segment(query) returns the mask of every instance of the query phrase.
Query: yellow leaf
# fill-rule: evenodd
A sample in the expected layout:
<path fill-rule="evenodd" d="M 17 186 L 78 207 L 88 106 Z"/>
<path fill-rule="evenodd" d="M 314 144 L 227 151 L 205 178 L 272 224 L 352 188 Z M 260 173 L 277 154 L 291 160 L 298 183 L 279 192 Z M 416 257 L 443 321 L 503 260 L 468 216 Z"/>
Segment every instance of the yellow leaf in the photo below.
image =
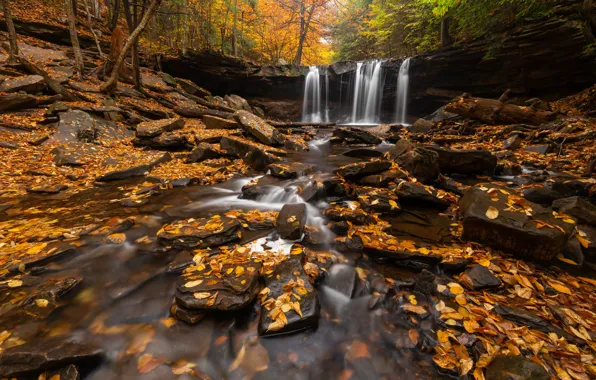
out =
<path fill-rule="evenodd" d="M 466 305 L 467 303 L 466 296 L 463 294 L 458 294 L 455 299 L 458 304 L 461 305 Z"/>
<path fill-rule="evenodd" d="M 197 292 L 193 294 L 194 298 L 199 299 L 205 299 L 210 297 L 211 295 L 211 293 L 207 292 Z"/>
<path fill-rule="evenodd" d="M 38 307 L 43 308 L 47 307 L 49 302 L 48 301 L 47 299 L 36 299 L 35 302 Z"/>
<path fill-rule="evenodd" d="M 473 373 L 475 380 L 485 380 L 485 377 L 482 368 L 476 368 Z"/>
<path fill-rule="evenodd" d="M 585 238 L 581 236 L 578 234 L 576 237 L 580 243 L 584 248 L 588 248 L 591 242 Z"/>
<path fill-rule="evenodd" d="M 391 207 L 391 209 L 397 209 L 398 207 L 397 203 L 393 200 L 390 200 L 388 201 Z"/>
<path fill-rule="evenodd" d="M 457 283 L 452 282 L 447 285 L 452 293 L 457 295 L 462 294 L 464 293 L 464 289 Z"/>
<path fill-rule="evenodd" d="M 489 206 L 488 210 L 486 212 L 486 216 L 490 219 L 492 220 L 497 218 L 499 214 L 499 210 L 492 206 Z"/>
<path fill-rule="evenodd" d="M 23 281 L 21 280 L 9 280 L 7 283 L 8 287 L 10 288 L 14 288 L 19 287 L 23 285 Z"/>
<path fill-rule="evenodd" d="M 561 254 L 558 254 L 557 257 L 557 259 L 568 264 L 575 265 L 579 265 L 576 262 L 570 259 L 566 258 Z"/>
<path fill-rule="evenodd" d="M 47 243 L 41 243 L 39 244 L 33 245 L 33 246 L 29 248 L 26 252 L 28 254 L 37 254 L 47 246 Z"/>
<path fill-rule="evenodd" d="M 164 327 L 169 328 L 176 323 L 176 320 L 174 318 L 170 317 L 168 318 L 166 318 L 160 319 L 160 322 Z"/>
<path fill-rule="evenodd" d="M 176 375 L 181 375 L 185 373 L 191 373 L 194 367 L 196 367 L 196 364 L 192 363 L 188 363 L 187 361 L 183 360 L 179 360 L 173 364 L 172 367 L 172 373 Z"/>
<path fill-rule="evenodd" d="M 571 295 L 571 292 L 569 288 L 559 283 L 555 282 L 548 281 L 548 284 L 559 292 L 562 293 L 566 294 Z"/>
<path fill-rule="evenodd" d="M 415 329 L 410 329 L 409 332 L 409 337 L 411 341 L 412 341 L 414 345 L 417 345 L 419 341 L 419 334 L 417 330 Z"/>
<path fill-rule="evenodd" d="M 184 284 L 184 287 L 190 288 L 199 285 L 204 281 L 202 280 L 196 280 L 194 281 L 190 281 Z"/>
<path fill-rule="evenodd" d="M 478 329 L 480 326 L 476 321 L 472 320 L 467 320 L 463 322 L 463 323 L 465 330 L 469 333 L 474 333 L 476 329 Z"/>
<path fill-rule="evenodd" d="M 401 307 L 407 312 L 409 312 L 414 313 L 420 315 L 424 314 L 427 312 L 425 308 L 421 306 L 417 306 L 410 304 L 405 304 Z"/>
<path fill-rule="evenodd" d="M 150 354 L 146 353 L 139 357 L 138 360 L 137 367 L 140 373 L 148 373 L 155 369 L 155 368 L 166 361 L 162 358 L 155 358 Z"/>

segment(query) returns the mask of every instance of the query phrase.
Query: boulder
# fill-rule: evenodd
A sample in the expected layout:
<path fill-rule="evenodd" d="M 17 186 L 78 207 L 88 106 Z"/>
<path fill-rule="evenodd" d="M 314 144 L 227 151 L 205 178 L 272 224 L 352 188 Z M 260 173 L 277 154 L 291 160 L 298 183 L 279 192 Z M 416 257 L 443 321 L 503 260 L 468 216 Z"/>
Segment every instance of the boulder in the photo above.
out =
<path fill-rule="evenodd" d="M 510 150 L 514 150 L 518 149 L 521 145 L 521 141 L 522 141 L 521 137 L 517 134 L 516 134 L 506 139 L 503 143 L 503 147 L 506 149 Z"/>
<path fill-rule="evenodd" d="M 255 170 L 264 171 L 269 165 L 282 161 L 279 157 L 265 151 L 261 150 L 254 150 L 242 157 L 242 159 L 246 165 Z"/>
<path fill-rule="evenodd" d="M 13 93 L 22 91 L 28 93 L 32 94 L 36 94 L 40 92 L 45 88 L 46 84 L 43 77 L 39 75 L 27 75 L 29 76 L 24 76 L 5 79 L 0 85 L 0 92 Z"/>
<path fill-rule="evenodd" d="M 165 132 L 153 138 L 137 137 L 132 141 L 135 146 L 143 146 L 150 147 L 157 150 L 184 150 L 191 149 L 193 145 L 191 139 L 190 135 L 184 134 L 177 131 Z"/>
<path fill-rule="evenodd" d="M 177 118 L 173 118 L 171 119 L 165 119 L 146 122 L 140 123 L 136 128 L 136 133 L 137 137 L 155 137 L 161 135 L 162 133 L 171 131 L 183 128 L 185 123 L 183 119 Z"/>
<path fill-rule="evenodd" d="M 292 179 L 308 175 L 313 173 L 317 170 L 317 166 L 315 165 L 298 162 L 292 162 L 294 163 L 282 164 L 275 164 L 269 165 L 267 169 L 271 172 L 270 174 L 275 177 L 285 179 Z"/>
<path fill-rule="evenodd" d="M 334 222 L 349 222 L 356 225 L 367 225 L 375 222 L 374 216 L 359 207 L 349 207 L 354 204 L 359 205 L 353 201 L 351 204 L 347 203 L 336 204 L 332 205 L 324 211 L 324 215 L 330 220 Z"/>
<path fill-rule="evenodd" d="M 365 211 L 386 214 L 396 214 L 401 211 L 401 207 L 398 201 L 398 197 L 391 191 L 387 189 L 368 187 L 360 187 L 356 189 L 356 194 L 362 207 Z"/>
<path fill-rule="evenodd" d="M 70 111 L 60 113 L 58 127 L 52 136 L 51 140 L 59 142 L 78 141 L 78 142 L 95 143 L 98 139 L 107 140 L 119 140 L 129 135 L 129 131 L 117 125 L 106 121 L 100 118 L 94 118 L 86 112 L 79 110 L 68 110 Z"/>
<path fill-rule="evenodd" d="M 166 162 L 170 161 L 172 157 L 169 153 L 165 153 L 160 156 L 146 164 L 139 165 L 130 167 L 125 169 L 110 171 L 96 178 L 97 181 L 102 182 L 106 182 L 127 179 L 135 177 L 142 176 L 146 175 L 153 167 Z"/>
<path fill-rule="evenodd" d="M 479 290 L 489 288 L 497 287 L 501 285 L 501 281 L 487 268 L 481 265 L 477 264 L 471 268 L 465 271 L 460 277 L 460 282 L 466 287 L 471 290 Z"/>
<path fill-rule="evenodd" d="M 450 204 L 450 202 L 440 196 L 438 192 L 434 188 L 417 183 L 405 181 L 399 181 L 399 183 L 393 187 L 395 193 L 403 204 L 409 204 L 420 207 L 431 207 L 441 209 L 447 208 Z"/>
<path fill-rule="evenodd" d="M 545 261 L 549 261 L 562 252 L 574 226 L 553 217 L 551 209 L 546 209 L 537 204 L 529 202 L 523 206 L 518 204 L 513 210 L 508 203 L 508 196 L 502 194 L 498 191 L 494 192 L 492 196 L 477 188 L 469 188 L 460 201 L 460 210 L 464 216 L 463 221 L 463 238 L 484 243 L 509 252 L 521 258 Z M 524 211 L 532 212 L 531 219 Z"/>
<path fill-rule="evenodd" d="M 215 116 L 211 115 L 203 115 L 202 120 L 205 125 L 207 129 L 236 129 L 240 127 L 236 121 Z"/>
<path fill-rule="evenodd" d="M 307 142 L 302 138 L 295 136 L 286 136 L 286 142 L 284 143 L 284 147 L 285 149 L 298 152 L 309 151 L 309 146 Z"/>
<path fill-rule="evenodd" d="M 283 145 L 287 139 L 276 129 L 257 116 L 249 112 L 241 110 L 233 114 L 235 119 L 246 131 L 248 133 L 254 137 L 260 142 L 267 145 L 274 146 Z"/>
<path fill-rule="evenodd" d="M 355 144 L 369 144 L 376 145 L 381 143 L 383 139 L 381 139 L 370 132 L 363 129 L 352 127 L 345 127 L 341 128 L 335 128 L 333 133 L 333 137 L 338 139 L 336 140 L 341 142 L 341 143 L 350 145 Z"/>
<path fill-rule="evenodd" d="M 243 98 L 237 95 L 231 94 L 233 95 L 228 95 L 224 96 L 224 100 L 228 105 L 231 108 L 237 111 L 242 110 L 249 112 L 253 112 L 250 106 L 247 101 Z"/>
<path fill-rule="evenodd" d="M 357 181 L 358 184 L 363 186 L 382 187 L 387 187 L 390 183 L 395 182 L 400 182 L 401 179 L 408 180 L 408 174 L 401 170 L 396 168 L 397 169 L 391 169 L 378 173 L 370 175 L 363 177 Z"/>
<path fill-rule="evenodd" d="M 569 215 L 577 219 L 581 223 L 585 223 L 589 225 L 596 225 L 596 206 L 581 197 L 575 196 L 573 197 L 564 198 L 553 201 L 552 206 L 554 209 Z"/>
<path fill-rule="evenodd" d="M 412 133 L 429 133 L 433 126 L 433 123 L 424 119 L 420 118 L 417 121 L 409 127 L 408 126 L 408 130 Z"/>
<path fill-rule="evenodd" d="M 478 175 L 486 173 L 493 174 L 497 165 L 497 158 L 488 151 L 484 150 L 456 150 L 432 146 L 428 146 L 427 148 L 434 151 L 438 154 L 440 171 L 446 174 L 455 173 L 465 175 Z"/>
<path fill-rule="evenodd" d="M 354 163 L 343 166 L 335 170 L 334 173 L 346 179 L 351 180 L 356 180 L 371 174 L 379 173 L 388 169 L 391 167 L 391 162 L 386 160 L 374 160 L 374 161 Z"/>
<path fill-rule="evenodd" d="M 38 100 L 33 96 L 26 94 L 8 94 L 6 95 L 0 95 L 0 112 L 4 112 L 24 109 L 31 108 L 35 108 L 38 104 Z"/>
<path fill-rule="evenodd" d="M 220 148 L 225 151 L 229 155 L 241 158 L 245 156 L 249 153 L 256 151 L 260 151 L 272 154 L 278 156 L 285 156 L 286 152 L 282 150 L 270 147 L 262 144 L 256 143 L 246 139 L 240 137 L 232 136 L 223 136 L 220 141 Z"/>
<path fill-rule="evenodd" d="M 208 314 L 208 312 L 201 310 L 196 310 L 188 309 L 174 302 L 170 309 L 170 314 L 175 318 L 189 324 L 193 325 L 198 323 L 205 318 Z"/>
<path fill-rule="evenodd" d="M 261 309 L 258 333 L 262 336 L 267 336 L 290 333 L 310 328 L 317 328 L 320 308 L 317 294 L 302 266 L 302 255 L 295 252 L 301 248 L 292 247 L 292 253 L 288 259 L 279 264 L 271 274 L 266 275 L 264 279 L 266 287 L 259 294 Z M 292 294 L 298 296 L 293 298 Z"/>
<path fill-rule="evenodd" d="M 302 203 L 298 203 L 296 204 L 287 204 L 283 206 L 278 215 L 276 224 L 279 234 L 282 239 L 294 240 L 298 240 L 302 238 L 307 215 L 306 205 Z"/>
<path fill-rule="evenodd" d="M 187 163 L 196 163 L 201 162 L 208 159 L 214 159 L 219 158 L 225 155 L 225 152 L 211 144 L 205 143 L 199 143 L 199 145 L 195 148 L 193 150 L 188 156 L 186 160 Z"/>
<path fill-rule="evenodd" d="M 158 231 L 157 236 L 160 242 L 165 245 L 170 245 L 177 248 L 186 249 L 196 249 L 207 248 L 221 245 L 238 239 L 241 235 L 241 225 L 238 220 L 216 215 L 210 218 L 204 218 L 184 220 L 165 225 Z"/>
<path fill-rule="evenodd" d="M 413 176 L 422 182 L 425 183 L 435 179 L 440 174 L 439 165 L 439 158 L 437 153 L 430 150 L 418 147 L 408 141 L 409 140 L 401 139 L 388 151 L 388 157 L 410 173 Z"/>
<path fill-rule="evenodd" d="M 550 380 L 550 376 L 543 366 L 533 361 L 522 356 L 518 356 L 498 354 L 493 359 L 486 369 L 486 380 Z"/>
<path fill-rule="evenodd" d="M 201 97 L 210 96 L 211 94 L 209 91 L 204 89 L 197 85 L 193 82 L 189 80 L 181 78 L 175 78 L 175 79 L 178 84 L 185 92 L 189 94 L 194 95 Z"/>

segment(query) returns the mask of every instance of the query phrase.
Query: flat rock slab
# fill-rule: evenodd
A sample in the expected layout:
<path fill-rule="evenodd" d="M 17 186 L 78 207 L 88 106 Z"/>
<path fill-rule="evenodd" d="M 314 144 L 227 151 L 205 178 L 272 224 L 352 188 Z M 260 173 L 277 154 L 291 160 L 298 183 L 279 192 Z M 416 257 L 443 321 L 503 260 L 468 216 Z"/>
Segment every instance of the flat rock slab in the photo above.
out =
<path fill-rule="evenodd" d="M 302 203 L 298 203 L 294 204 L 287 204 L 283 206 L 278 215 L 277 221 L 276 223 L 279 234 L 282 239 L 297 240 L 301 239 L 303 233 L 307 215 L 306 205 Z"/>
<path fill-rule="evenodd" d="M 273 127 L 257 116 L 247 111 L 241 110 L 234 113 L 234 118 L 246 131 L 260 142 L 267 145 L 274 146 L 283 145 L 286 140 L 282 134 Z"/>
<path fill-rule="evenodd" d="M 5 95 L 0 95 L 0 112 L 12 111 L 30 108 L 35 108 L 38 104 L 37 98 L 31 95 L 25 94 L 9 94 Z"/>
<path fill-rule="evenodd" d="M 239 127 L 238 123 L 234 120 L 227 119 L 211 115 L 203 115 L 202 120 L 205 125 L 207 129 L 236 129 Z"/>
<path fill-rule="evenodd" d="M 269 165 L 267 169 L 270 170 L 272 176 L 283 179 L 292 179 L 308 175 L 313 173 L 317 170 L 317 166 L 315 165 L 297 162 L 293 163 L 285 164 L 275 164 Z"/>
<path fill-rule="evenodd" d="M 0 356 L 0 373 L 7 377 L 30 374 L 36 372 L 51 369 L 57 369 L 70 364 L 83 363 L 87 365 L 93 364 L 97 365 L 103 360 L 104 354 L 102 350 L 88 343 L 76 341 L 72 338 L 61 336 L 47 338 L 35 339 L 22 345 L 5 350 Z"/>
<path fill-rule="evenodd" d="M 186 309 L 207 311 L 211 310 L 228 311 L 239 310 L 249 305 L 256 297 L 259 291 L 259 277 L 260 263 L 253 262 L 246 260 L 240 260 L 231 257 L 220 261 L 224 264 L 218 268 L 202 265 L 192 266 L 186 269 L 177 282 L 176 303 Z"/>
<path fill-rule="evenodd" d="M 56 184 L 54 185 L 43 185 L 32 187 L 28 187 L 26 190 L 31 193 L 46 194 L 56 194 L 68 189 L 68 186 L 63 184 Z"/>
<path fill-rule="evenodd" d="M 357 187 L 356 192 L 358 200 L 365 211 L 386 214 L 396 214 L 401 211 L 401 207 L 399 203 L 398 198 L 393 191 L 387 189 L 368 187 Z"/>
<path fill-rule="evenodd" d="M 360 178 L 357 182 L 358 184 L 363 186 L 382 187 L 387 187 L 389 184 L 401 182 L 401 180 L 408 180 L 408 174 L 398 168 L 387 170 Z"/>
<path fill-rule="evenodd" d="M 428 207 L 440 209 L 446 209 L 450 204 L 450 202 L 444 198 L 444 192 L 441 194 L 434 188 L 417 183 L 405 181 L 401 181 L 392 187 L 395 193 L 403 204 L 407 204 L 422 207 Z"/>
<path fill-rule="evenodd" d="M 491 174 L 495 171 L 497 164 L 497 157 L 488 151 L 484 150 L 456 150 L 432 146 L 425 147 L 438 153 L 440 172 L 448 174 L 455 173 L 465 175 L 478 175 L 486 173 Z"/>
<path fill-rule="evenodd" d="M 332 221 L 337 222 L 341 222 L 346 221 L 358 225 L 364 225 L 369 224 L 374 222 L 374 217 L 359 207 L 353 207 L 354 203 L 357 205 L 359 204 L 354 202 L 350 203 L 331 204 L 329 208 L 324 211 L 324 215 Z"/>
<path fill-rule="evenodd" d="M 46 86 L 45 82 L 42 76 L 36 75 L 27 75 L 29 76 L 24 76 L 5 79 L 0 85 L 0 92 L 12 93 L 15 92 L 23 91 L 27 93 L 34 94 L 41 92 Z"/>
<path fill-rule="evenodd" d="M 224 151 L 211 144 L 202 142 L 189 154 L 186 160 L 187 163 L 198 163 L 204 161 L 208 159 L 215 159 L 220 158 L 226 155 Z"/>
<path fill-rule="evenodd" d="M 181 133 L 178 131 L 173 131 L 171 132 L 165 132 L 155 137 L 150 138 L 138 137 L 133 140 L 133 144 L 136 146 L 146 146 L 158 150 L 167 150 L 171 151 L 188 150 L 193 146 L 190 135 Z"/>
<path fill-rule="evenodd" d="M 106 140 L 118 140 L 123 138 L 130 134 L 130 132 L 113 123 L 100 119 L 94 118 L 86 112 L 79 110 L 70 110 L 59 113 L 60 120 L 57 128 L 51 139 L 60 142 L 83 142 L 92 143 L 99 139 Z"/>
<path fill-rule="evenodd" d="M 492 310 L 502 317 L 521 326 L 527 326 L 533 329 L 543 332 L 547 334 L 552 332 L 556 334 L 560 337 L 565 337 L 567 340 L 572 342 L 576 340 L 572 335 L 541 318 L 537 314 L 523 309 L 497 304 Z"/>
<path fill-rule="evenodd" d="M 501 281 L 487 268 L 481 265 L 477 264 L 471 268 L 465 271 L 460 277 L 460 282 L 469 289 L 474 290 L 479 290 L 489 288 L 497 287 L 501 285 Z"/>
<path fill-rule="evenodd" d="M 80 155 L 78 151 L 72 148 L 75 147 L 65 147 L 61 146 L 55 148 L 50 152 L 54 154 L 54 161 L 57 166 L 81 166 L 84 164 Z"/>
<path fill-rule="evenodd" d="M 167 119 L 144 122 L 140 123 L 136 128 L 136 135 L 139 137 L 155 137 L 161 135 L 162 133 L 184 128 L 185 123 L 184 120 L 179 118 L 170 118 L 172 119 Z"/>
<path fill-rule="evenodd" d="M 397 142 L 389 151 L 388 154 L 389 158 L 398 164 L 405 170 L 422 182 L 426 183 L 437 178 L 440 172 L 439 165 L 439 158 L 437 153 L 430 150 L 418 147 L 406 140 L 402 139 Z"/>
<path fill-rule="evenodd" d="M 346 165 L 339 168 L 334 171 L 334 173 L 340 176 L 349 180 L 356 180 L 365 176 L 372 174 L 378 173 L 386 170 L 391 167 L 391 162 L 384 160 L 374 160 L 374 161 L 355 163 Z"/>
<path fill-rule="evenodd" d="M 125 169 L 119 170 L 110 171 L 96 178 L 97 181 L 102 182 L 107 182 L 120 180 L 127 179 L 135 177 L 144 176 L 154 167 L 162 163 L 170 161 L 173 157 L 168 153 L 164 153 L 149 163 L 130 167 Z"/>
<path fill-rule="evenodd" d="M 293 136 L 289 135 L 291 136 L 284 136 L 286 137 L 286 141 L 284 144 L 284 149 L 286 149 L 292 151 L 300 152 L 309 151 L 309 146 L 307 142 L 302 138 L 295 136 Z"/>
<path fill-rule="evenodd" d="M 275 155 L 262 150 L 255 150 L 246 154 L 242 159 L 246 165 L 255 170 L 263 171 L 270 165 L 281 161 L 281 158 Z"/>
<path fill-rule="evenodd" d="M 241 235 L 241 225 L 238 220 L 216 215 L 210 218 L 188 219 L 164 225 L 156 235 L 162 244 L 184 249 L 207 248 L 221 245 L 238 239 Z"/>
<path fill-rule="evenodd" d="M 278 265 L 272 273 L 265 276 L 265 288 L 260 292 L 259 296 L 261 307 L 261 312 L 258 330 L 259 335 L 266 336 L 290 333 L 310 328 L 314 328 L 318 325 L 319 311 L 320 307 L 318 297 L 302 266 L 303 255 L 297 255 L 291 254 L 290 258 Z M 293 253 L 297 248 L 292 248 Z"/>
<path fill-rule="evenodd" d="M 376 145 L 382 143 L 382 139 L 378 137 L 370 132 L 363 129 L 352 127 L 342 127 L 338 128 L 334 128 L 333 137 L 337 138 L 336 141 L 340 141 L 345 144 L 367 144 Z"/>
<path fill-rule="evenodd" d="M 585 223 L 591 225 L 596 225 L 596 206 L 581 197 L 575 196 L 556 200 L 552 203 L 553 208 L 571 216 L 577 219 L 581 223 Z"/>
<path fill-rule="evenodd" d="M 287 153 L 283 150 L 270 147 L 269 146 L 254 142 L 247 139 L 235 136 L 223 136 L 220 141 L 220 145 L 221 149 L 225 151 L 230 155 L 242 158 L 251 152 L 258 151 L 269 153 L 278 156 L 285 156 Z"/>
<path fill-rule="evenodd" d="M 545 261 L 549 261 L 562 251 L 575 225 L 553 218 L 551 209 L 545 209 L 539 205 L 529 202 L 525 203 L 526 210 L 532 214 L 532 219 L 527 215 L 521 205 L 514 211 L 509 208 L 509 201 L 512 205 L 520 199 L 509 198 L 515 195 L 505 195 L 498 191 L 494 191 L 491 195 L 477 188 L 469 188 L 460 201 L 460 209 L 464 216 L 463 223 L 463 239 L 481 242 L 509 252 L 521 258 Z"/>

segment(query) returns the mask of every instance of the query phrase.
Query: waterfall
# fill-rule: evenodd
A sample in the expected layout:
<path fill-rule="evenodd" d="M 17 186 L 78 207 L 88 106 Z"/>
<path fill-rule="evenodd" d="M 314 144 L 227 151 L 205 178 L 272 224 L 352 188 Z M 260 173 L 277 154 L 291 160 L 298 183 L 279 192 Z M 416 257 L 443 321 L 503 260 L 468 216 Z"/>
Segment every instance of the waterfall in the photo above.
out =
<path fill-rule="evenodd" d="M 383 83 L 382 70 L 382 60 L 374 60 L 376 61 L 360 62 L 357 63 L 356 73 L 354 85 L 354 90 L 351 123 L 363 123 L 374 124 L 379 122 L 379 113 L 381 104 Z"/>
<path fill-rule="evenodd" d="M 329 75 L 328 71 L 326 71 L 325 76 L 325 121 L 328 122 L 330 121 L 329 114 Z"/>
<path fill-rule="evenodd" d="M 397 89 L 396 114 L 396 122 L 402 124 L 406 124 L 407 114 L 408 93 L 409 87 L 409 78 L 410 58 L 406 58 L 403 62 L 400 67 L 398 78 Z"/>
<path fill-rule="evenodd" d="M 303 102 L 302 119 L 303 122 L 322 122 L 321 109 L 321 89 L 319 69 L 315 66 L 311 66 L 305 80 L 304 98 Z"/>

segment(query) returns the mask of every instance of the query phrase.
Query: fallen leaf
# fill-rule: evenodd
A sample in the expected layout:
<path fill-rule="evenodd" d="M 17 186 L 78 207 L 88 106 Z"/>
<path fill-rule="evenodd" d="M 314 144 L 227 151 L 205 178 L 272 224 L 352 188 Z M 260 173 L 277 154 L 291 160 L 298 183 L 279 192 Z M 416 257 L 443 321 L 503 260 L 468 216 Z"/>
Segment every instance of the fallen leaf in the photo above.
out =
<path fill-rule="evenodd" d="M 21 280 L 9 280 L 7 283 L 8 287 L 10 288 L 14 288 L 19 287 L 23 285 L 23 281 Z"/>
<path fill-rule="evenodd" d="M 38 307 L 43 308 L 47 307 L 49 302 L 47 299 L 36 299 L 35 302 Z"/>
<path fill-rule="evenodd" d="M 499 210 L 492 206 L 489 206 L 488 210 L 486 212 L 486 216 L 490 219 L 492 220 L 497 218 L 499 215 Z"/>

